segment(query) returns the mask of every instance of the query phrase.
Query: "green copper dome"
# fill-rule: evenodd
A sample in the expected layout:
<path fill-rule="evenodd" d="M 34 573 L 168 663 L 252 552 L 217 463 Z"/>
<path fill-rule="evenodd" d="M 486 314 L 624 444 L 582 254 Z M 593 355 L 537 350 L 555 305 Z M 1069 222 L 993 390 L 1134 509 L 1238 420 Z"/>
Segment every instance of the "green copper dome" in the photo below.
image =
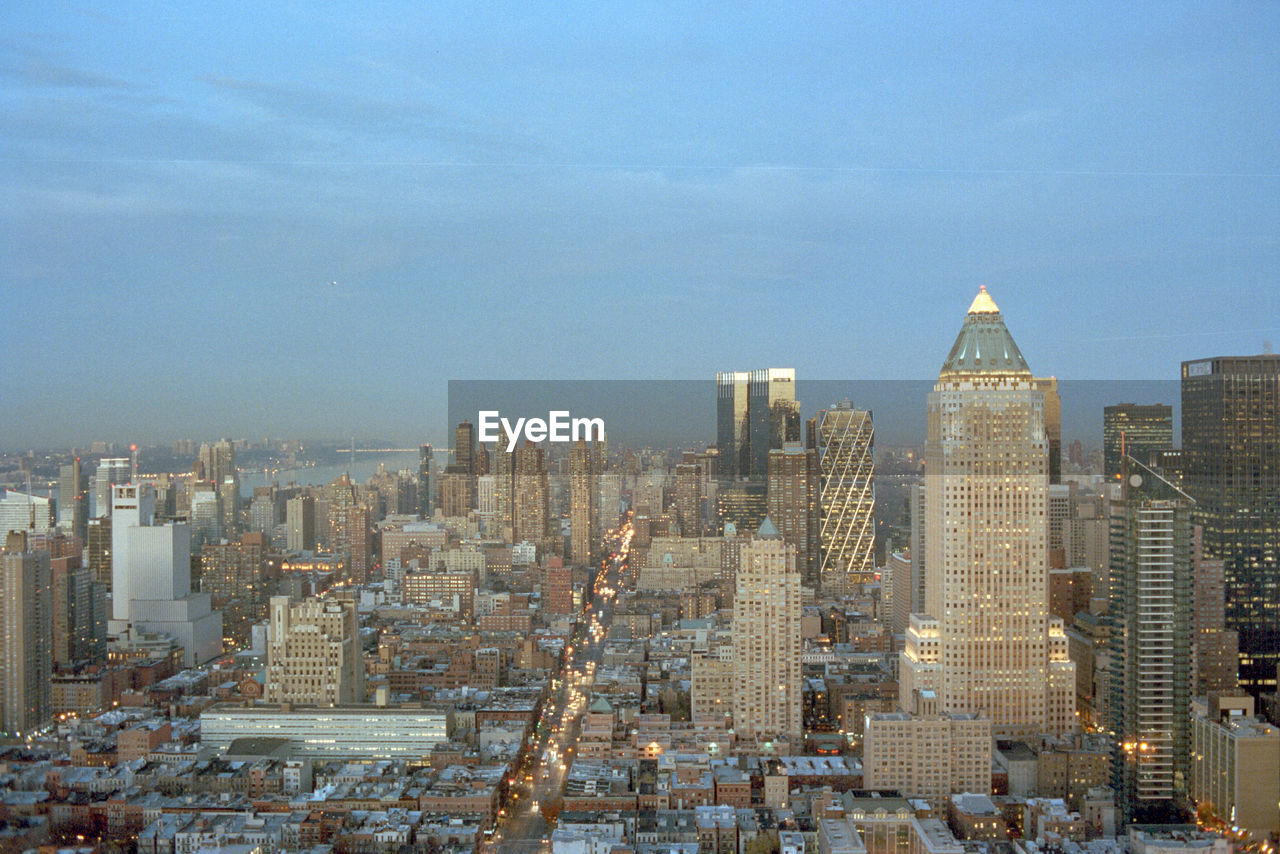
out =
<path fill-rule="evenodd" d="M 941 373 L 1031 373 L 1028 365 L 1005 325 L 998 308 L 983 286 L 973 301 L 957 339 L 941 369 Z"/>

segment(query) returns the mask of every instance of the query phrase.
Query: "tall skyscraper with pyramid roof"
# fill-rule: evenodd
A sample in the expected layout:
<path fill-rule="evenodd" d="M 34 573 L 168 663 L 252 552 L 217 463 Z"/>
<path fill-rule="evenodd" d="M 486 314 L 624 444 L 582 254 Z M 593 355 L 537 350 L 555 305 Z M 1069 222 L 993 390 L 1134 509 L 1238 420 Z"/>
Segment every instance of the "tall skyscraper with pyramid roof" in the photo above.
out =
<path fill-rule="evenodd" d="M 925 613 L 912 615 L 900 668 L 900 701 L 910 712 L 920 691 L 934 691 L 943 712 L 986 715 L 997 733 L 1012 735 L 1065 731 L 1075 727 L 1074 666 L 1069 660 L 1063 622 L 1048 615 L 1046 535 L 1049 474 L 1044 397 L 994 301 L 983 287 L 975 298 L 928 400 L 925 466 L 925 524 L 928 547 L 925 570 Z"/>

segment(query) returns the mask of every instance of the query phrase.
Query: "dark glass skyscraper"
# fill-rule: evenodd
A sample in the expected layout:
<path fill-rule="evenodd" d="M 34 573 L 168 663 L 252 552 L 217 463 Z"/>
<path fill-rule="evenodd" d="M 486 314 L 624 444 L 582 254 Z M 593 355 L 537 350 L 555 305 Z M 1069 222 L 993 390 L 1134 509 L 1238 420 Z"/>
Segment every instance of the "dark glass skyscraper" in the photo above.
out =
<path fill-rule="evenodd" d="M 1142 405 L 1130 403 L 1122 403 L 1104 407 L 1104 473 L 1108 480 L 1114 480 L 1121 473 L 1123 456 L 1127 454 L 1143 464 L 1149 464 L 1150 452 L 1172 448 L 1173 443 L 1172 432 L 1172 406 L 1165 404 Z"/>
<path fill-rule="evenodd" d="M 796 398 L 794 369 L 771 368 L 742 372 L 722 372 L 717 374 L 717 476 L 724 479 L 746 478 L 763 483 L 767 479 L 769 451 L 782 448 L 785 442 L 797 442 L 801 440 L 800 408 Z"/>
<path fill-rule="evenodd" d="M 454 457 L 454 464 L 460 467 L 462 471 L 471 476 L 476 475 L 476 434 L 474 425 L 469 421 L 464 420 L 458 424 L 455 430 Z"/>
<path fill-rule="evenodd" d="M 768 473 L 769 451 L 783 447 L 784 442 L 797 442 L 801 440 L 800 412 L 796 394 L 794 369 L 772 369 L 752 370 L 748 386 L 748 419 L 749 469 L 746 473 L 754 480 L 766 480 Z"/>
<path fill-rule="evenodd" d="M 718 476 L 729 479 L 746 475 L 749 468 L 747 456 L 748 446 L 748 392 L 749 372 L 721 372 L 716 375 L 717 399 L 717 426 Z"/>
<path fill-rule="evenodd" d="M 1274 690 L 1280 653 L 1280 355 L 1220 357 L 1182 363 L 1182 432 L 1184 488 L 1196 501 L 1195 521 L 1203 526 L 1205 556 L 1224 559 L 1227 628 L 1239 631 L 1241 685 L 1255 693 Z"/>

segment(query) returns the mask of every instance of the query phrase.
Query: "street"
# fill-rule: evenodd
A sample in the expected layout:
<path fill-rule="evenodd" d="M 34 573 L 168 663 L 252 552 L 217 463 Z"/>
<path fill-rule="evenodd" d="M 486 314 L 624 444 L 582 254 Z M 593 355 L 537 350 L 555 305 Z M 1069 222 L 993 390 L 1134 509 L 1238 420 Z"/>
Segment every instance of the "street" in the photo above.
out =
<path fill-rule="evenodd" d="M 552 691 L 527 739 L 526 761 L 515 770 L 509 781 L 509 798 L 501 810 L 488 846 L 489 850 L 534 852 L 549 850 L 549 838 L 577 748 L 582 715 L 589 701 L 596 669 L 600 663 L 623 571 L 628 558 L 632 530 L 628 521 L 618 532 L 606 538 L 609 554 L 594 574 L 592 603 L 586 607 L 582 628 L 572 636 L 560 670 L 552 679 Z"/>

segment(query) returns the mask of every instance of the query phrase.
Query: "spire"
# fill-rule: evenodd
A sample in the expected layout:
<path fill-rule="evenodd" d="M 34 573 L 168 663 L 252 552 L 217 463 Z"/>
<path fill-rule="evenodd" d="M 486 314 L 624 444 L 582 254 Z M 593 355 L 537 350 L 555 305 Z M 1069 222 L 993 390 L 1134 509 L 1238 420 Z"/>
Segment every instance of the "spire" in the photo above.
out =
<path fill-rule="evenodd" d="M 985 286 L 986 285 L 982 285 L 968 310 L 968 314 L 998 314 L 999 310 L 993 299 L 989 295 Z"/>
<path fill-rule="evenodd" d="M 983 286 L 969 308 L 960 332 L 942 368 L 941 373 L 1007 373 L 1030 374 L 1029 369 L 1020 351 L 1007 329 L 1000 311 Z"/>

